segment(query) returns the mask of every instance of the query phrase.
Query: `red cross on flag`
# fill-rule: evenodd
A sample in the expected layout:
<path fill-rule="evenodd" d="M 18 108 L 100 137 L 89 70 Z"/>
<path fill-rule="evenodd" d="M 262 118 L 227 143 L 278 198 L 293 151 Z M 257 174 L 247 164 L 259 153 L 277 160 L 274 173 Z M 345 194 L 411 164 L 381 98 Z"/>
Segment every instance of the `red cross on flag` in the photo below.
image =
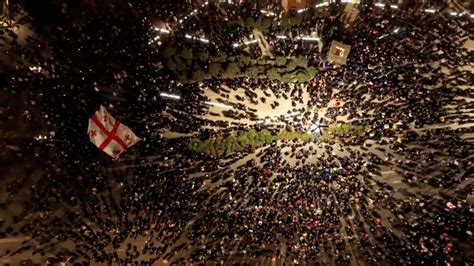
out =
<path fill-rule="evenodd" d="M 88 127 L 88 134 L 92 143 L 109 155 L 115 159 L 117 159 L 120 154 L 140 140 L 128 127 L 122 124 L 108 113 L 105 107 L 101 106 L 99 111 L 96 111 L 95 114 L 90 117 Z"/>

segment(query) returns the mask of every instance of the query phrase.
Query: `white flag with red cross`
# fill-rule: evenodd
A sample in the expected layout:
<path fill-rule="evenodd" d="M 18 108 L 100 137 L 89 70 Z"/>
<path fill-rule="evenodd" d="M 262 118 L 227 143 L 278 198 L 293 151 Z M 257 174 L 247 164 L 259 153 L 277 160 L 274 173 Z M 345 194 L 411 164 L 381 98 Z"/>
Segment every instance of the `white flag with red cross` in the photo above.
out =
<path fill-rule="evenodd" d="M 88 127 L 88 134 L 92 143 L 109 155 L 115 159 L 117 159 L 120 154 L 140 140 L 128 127 L 122 124 L 108 113 L 105 107 L 101 106 L 99 111 L 97 111 L 90 117 Z"/>

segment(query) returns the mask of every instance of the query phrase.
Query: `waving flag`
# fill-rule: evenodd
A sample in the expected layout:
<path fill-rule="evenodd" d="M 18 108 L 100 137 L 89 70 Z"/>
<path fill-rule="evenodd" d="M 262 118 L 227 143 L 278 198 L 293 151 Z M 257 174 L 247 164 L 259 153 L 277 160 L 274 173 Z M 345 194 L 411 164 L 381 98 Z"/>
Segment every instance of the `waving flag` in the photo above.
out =
<path fill-rule="evenodd" d="M 88 134 L 92 143 L 109 155 L 117 160 L 120 154 L 140 140 L 128 127 L 122 124 L 108 113 L 105 107 L 101 106 L 99 111 L 96 111 L 95 114 L 90 117 L 88 127 Z"/>

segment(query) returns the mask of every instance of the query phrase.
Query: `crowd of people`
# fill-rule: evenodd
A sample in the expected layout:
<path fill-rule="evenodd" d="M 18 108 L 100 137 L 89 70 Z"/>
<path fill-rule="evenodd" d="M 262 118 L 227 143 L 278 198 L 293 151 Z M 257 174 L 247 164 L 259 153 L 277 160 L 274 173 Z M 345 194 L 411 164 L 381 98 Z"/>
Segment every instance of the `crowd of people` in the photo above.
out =
<path fill-rule="evenodd" d="M 36 45 L 17 49 L 32 65 L 41 66 L 41 71 L 23 68 L 4 73 L 8 92 L 13 95 L 26 90 L 31 97 L 22 118 L 30 127 L 31 135 L 40 131 L 53 132 L 45 141 L 30 139 L 23 141 L 18 158 L 32 156 L 44 170 L 42 180 L 26 189 L 25 212 L 1 225 L 0 236 L 25 235 L 32 237 L 17 248 L 1 251 L 0 258 L 42 257 L 49 263 L 67 262 L 76 265 L 101 263 L 153 265 L 158 262 L 179 263 L 224 263 L 270 261 L 281 263 L 323 265 L 360 263 L 374 265 L 409 265 L 430 264 L 467 265 L 472 264 L 472 202 L 469 198 L 472 188 L 468 178 L 472 173 L 472 109 L 469 77 L 473 75 L 464 67 L 469 61 L 466 31 L 473 24 L 469 17 L 446 18 L 438 14 L 412 13 L 363 5 L 357 21 L 349 26 L 341 19 L 345 5 L 329 4 L 319 16 L 305 16 L 300 23 L 287 27 L 272 27 L 265 35 L 275 56 L 305 56 L 319 71 L 308 83 L 285 83 L 268 79 L 215 77 L 199 83 L 184 84 L 177 82 L 162 64 L 161 51 L 165 46 L 183 47 L 216 55 L 247 54 L 257 59 L 264 55 L 260 46 L 237 49 L 232 45 L 252 36 L 252 29 L 230 21 L 269 17 L 260 10 L 273 10 L 275 21 L 298 14 L 280 14 L 278 5 L 262 6 L 263 0 L 238 6 L 213 4 L 152 9 L 143 4 L 134 7 L 135 14 L 129 17 L 93 16 L 81 25 L 57 27 L 49 42 L 54 51 L 46 58 L 38 56 Z M 295 128 L 301 123 L 309 125 L 323 118 L 327 123 L 350 123 L 366 127 L 363 135 L 334 138 L 329 142 L 282 141 L 258 149 L 252 148 L 223 158 L 190 152 L 186 147 L 190 137 L 166 138 L 164 130 L 192 135 L 204 139 L 267 126 L 259 124 L 259 105 L 270 105 L 275 110 L 282 99 L 292 99 L 287 113 L 294 113 L 289 122 L 283 115 L 279 121 Z M 118 119 L 143 139 L 114 163 L 91 144 L 85 132 L 88 118 L 102 104 Z M 214 114 L 231 120 L 208 119 L 209 107 L 201 103 L 209 100 L 204 90 L 213 90 L 234 107 L 232 111 Z M 352 46 L 347 64 L 340 66 L 327 61 L 328 46 L 333 39 Z M 171 32 L 157 43 L 150 44 L 151 19 L 154 15 Z M 316 43 L 304 43 L 294 38 L 314 32 L 322 39 L 323 49 Z M 212 40 L 209 45 L 185 38 L 186 33 Z M 160 91 L 180 94 L 179 101 L 160 97 Z M 238 99 L 230 96 L 243 87 L 246 93 Z M 265 91 L 266 97 L 257 98 L 256 90 Z M 323 117 L 314 113 L 321 108 L 327 109 Z M 275 36 L 289 36 L 282 42 Z"/>

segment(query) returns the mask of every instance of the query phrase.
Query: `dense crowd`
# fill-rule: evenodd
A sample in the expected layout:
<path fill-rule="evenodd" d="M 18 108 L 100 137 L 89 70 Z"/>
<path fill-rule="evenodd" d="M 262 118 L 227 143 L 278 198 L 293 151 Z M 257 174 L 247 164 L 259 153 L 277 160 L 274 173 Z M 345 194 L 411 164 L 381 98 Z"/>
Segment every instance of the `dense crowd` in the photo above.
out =
<path fill-rule="evenodd" d="M 238 6 L 213 4 L 165 8 L 156 11 L 140 5 L 134 7 L 138 13 L 158 17 L 170 32 L 157 43 L 150 44 L 151 21 L 139 17 L 114 18 L 110 16 L 93 17 L 80 26 L 54 29 L 61 34 L 52 37 L 53 55 L 39 59 L 35 45 L 15 49 L 32 65 L 41 67 L 41 72 L 24 67 L 4 74 L 11 94 L 27 90 L 31 97 L 22 119 L 29 123 L 31 132 L 55 132 L 44 142 L 29 140 L 22 144 L 21 156 L 49 153 L 54 155 L 40 164 L 45 167 L 42 181 L 28 188 L 27 219 L 16 217 L 1 228 L 0 236 L 27 235 L 33 237 L 14 250 L 6 250 L 0 255 L 6 258 L 27 252 L 47 258 L 49 263 L 110 263 L 150 265 L 165 260 L 172 263 L 243 262 L 271 259 L 297 264 L 349 264 L 354 261 L 372 265 L 410 265 L 431 264 L 468 265 L 474 262 L 466 253 L 472 246 L 472 203 L 467 199 L 473 184 L 465 184 L 472 168 L 472 141 L 464 136 L 472 133 L 472 94 L 468 86 L 471 73 L 463 68 L 469 61 L 468 50 L 462 47 L 467 38 L 465 31 L 473 24 L 467 16 L 447 20 L 438 14 L 414 13 L 365 6 L 354 25 L 347 25 L 340 19 L 344 6 L 328 5 L 323 16 L 307 16 L 298 24 L 285 28 L 273 27 L 265 34 L 274 55 L 306 57 L 319 71 L 308 83 L 285 83 L 274 80 L 247 78 L 226 79 L 217 77 L 198 83 L 184 84 L 177 82 L 161 63 L 161 50 L 165 46 L 180 46 L 217 55 L 247 54 L 259 59 L 263 51 L 258 45 L 240 49 L 232 45 L 252 36 L 252 29 L 239 24 L 222 22 L 265 16 L 260 10 L 274 10 L 276 22 L 284 17 L 276 4 L 265 6 L 255 3 Z M 275 110 L 282 99 L 292 99 L 288 112 L 296 114 L 289 120 L 280 115 L 278 121 L 293 129 L 305 129 L 317 121 L 332 123 L 348 122 L 366 127 L 366 134 L 323 142 L 284 141 L 221 158 L 187 151 L 188 137 L 166 138 L 164 131 L 192 134 L 203 139 L 218 137 L 229 132 L 270 127 L 259 123 L 259 106 L 268 104 Z M 126 152 L 120 161 L 114 163 L 91 144 L 85 132 L 88 118 L 101 104 L 144 140 Z M 340 66 L 327 61 L 328 45 L 333 39 L 352 46 L 347 64 Z M 231 119 L 209 119 L 206 90 L 216 91 L 234 110 L 213 115 Z M 302 42 L 295 37 L 316 32 L 325 46 Z M 390 172 L 400 177 L 400 185 L 389 182 L 382 172 Z M 210 45 L 187 39 L 186 34 L 211 39 Z M 182 97 L 177 101 L 160 97 L 159 92 L 172 92 Z M 245 88 L 245 97 L 231 99 L 232 92 Z M 314 112 L 320 108 L 328 108 L 323 118 Z M 257 89 L 265 90 L 266 97 L 257 98 Z M 275 36 L 289 36 L 283 42 Z M 194 16 L 182 18 L 195 9 Z M 305 90 L 310 100 L 304 101 Z"/>

